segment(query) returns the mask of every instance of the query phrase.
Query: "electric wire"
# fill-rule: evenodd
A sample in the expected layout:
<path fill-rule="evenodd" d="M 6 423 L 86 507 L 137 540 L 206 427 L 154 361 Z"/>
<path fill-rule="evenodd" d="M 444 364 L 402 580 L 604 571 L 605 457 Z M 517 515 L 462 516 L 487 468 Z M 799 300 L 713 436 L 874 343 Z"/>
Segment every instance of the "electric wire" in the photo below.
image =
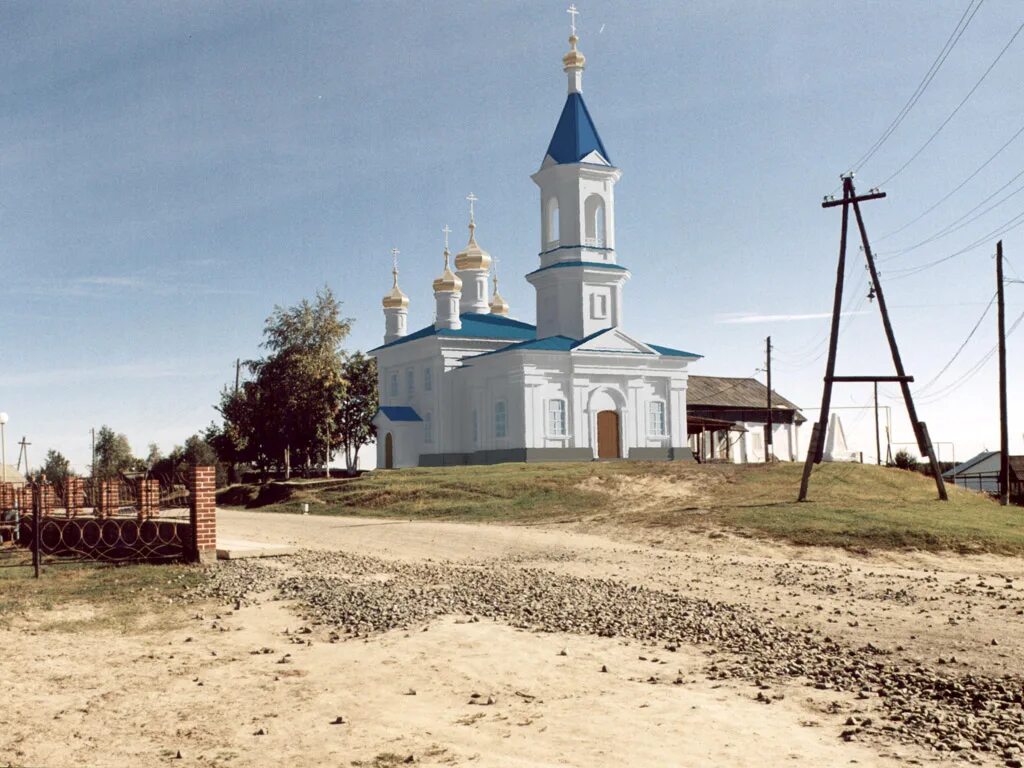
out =
<path fill-rule="evenodd" d="M 1024 28 L 1023 22 L 1016 30 L 983 74 L 953 110 L 917 151 L 895 171 L 877 186 L 881 187 L 886 185 L 905 170 L 933 141 L 973 95 L 996 66 Z"/>
<path fill-rule="evenodd" d="M 919 221 L 961 189 L 972 180 L 1018 138 L 1024 133 L 1024 124 L 1003 145 L 968 176 L 949 192 L 914 218 L 896 229 L 879 238 L 879 243 L 903 231 Z"/>
<path fill-rule="evenodd" d="M 998 346 L 994 345 L 988 352 L 963 374 L 951 383 L 923 398 L 924 403 L 933 403 L 943 399 L 954 392 L 965 384 L 984 368 L 985 364 L 997 353 Z M 1009 338 L 1024 320 L 1024 310 L 1006 331 L 1005 338 Z"/>
<path fill-rule="evenodd" d="M 928 237 L 909 247 L 886 253 L 880 260 L 885 261 L 903 255 L 965 227 L 974 222 L 1024 190 L 1024 185 L 1022 185 L 995 203 L 975 215 L 971 216 L 975 211 L 1024 175 L 1023 169 L 1005 184 L 987 197 L 969 211 Z"/>
<path fill-rule="evenodd" d="M 892 270 L 894 280 L 903 279 L 915 275 L 970 252 L 992 241 L 1024 224 L 1024 212 L 1022 212 L 1011 219 L 970 244 L 950 254 L 935 260 L 914 266 Z"/>
<path fill-rule="evenodd" d="M 959 357 L 978 330 L 994 304 L 998 295 L 994 292 L 990 300 L 975 324 L 967 336 L 953 355 L 942 368 L 939 372 L 935 374 L 932 378 L 919 389 L 919 393 L 923 393 L 933 386 L 938 379 L 940 379 Z"/>
<path fill-rule="evenodd" d="M 908 100 L 880 136 L 858 160 L 854 163 L 853 170 L 858 171 L 865 163 L 869 161 L 895 131 L 920 99 L 964 33 L 985 0 L 979 0 L 975 6 L 975 0 L 970 0 L 963 13 L 943 47 Z"/>

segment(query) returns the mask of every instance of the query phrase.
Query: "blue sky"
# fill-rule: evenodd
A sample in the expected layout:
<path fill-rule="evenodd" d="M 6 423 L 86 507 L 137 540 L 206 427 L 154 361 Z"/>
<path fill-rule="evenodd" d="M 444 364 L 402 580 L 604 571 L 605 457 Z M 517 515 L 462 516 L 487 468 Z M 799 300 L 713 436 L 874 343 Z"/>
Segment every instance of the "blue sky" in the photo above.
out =
<path fill-rule="evenodd" d="M 560 58 L 567 48 L 568 18 L 562 2 L 292 3 L 3 3 L 0 16 L 0 409 L 11 413 L 7 445 L 27 434 L 34 465 L 51 446 L 85 469 L 90 427 L 106 424 L 126 433 L 140 455 L 152 440 L 166 450 L 217 416 L 211 407 L 233 376 L 234 359 L 257 356 L 262 324 L 275 304 L 292 304 L 328 284 L 355 321 L 350 347 L 373 348 L 384 333 L 379 299 L 389 286 L 390 247 L 401 248 L 401 283 L 411 298 L 410 328 L 432 322 L 430 280 L 441 271 L 442 226 L 451 225 L 456 248 L 465 240 L 466 193 L 477 193 L 478 240 L 499 260 L 503 291 L 517 318 L 534 320 L 534 292 L 521 277 L 537 265 L 540 208 L 532 181 L 566 96 Z M 952 31 L 968 2 L 580 2 L 580 49 L 588 56 L 583 93 L 608 150 L 624 174 L 616 189 L 617 254 L 634 274 L 626 289 L 625 329 L 637 337 L 704 353 L 695 373 L 744 376 L 763 366 L 764 336 L 774 337 L 776 389 L 814 414 L 820 389 L 841 215 L 818 204 L 899 111 Z M 910 166 L 885 186 L 888 199 L 863 205 L 868 228 L 879 254 L 914 245 L 961 216 L 1024 168 L 1024 135 L 950 199 L 901 233 L 882 240 L 962 181 L 1024 124 L 1024 39 L 1022 34 L 963 108 Z M 987 245 L 905 279 L 895 270 L 951 254 L 1022 212 L 1021 194 L 958 231 L 880 265 L 906 365 L 921 385 L 937 374 L 962 342 L 994 292 L 993 246 Z M 911 156 L 967 93 L 1024 18 L 1018 2 L 987 0 L 909 117 L 857 176 L 861 191 L 879 183 Z M 941 399 L 922 397 L 919 408 L 936 441 L 955 441 L 958 458 L 998 444 L 995 361 Z M 848 373 L 892 372 L 874 304 L 863 301 L 862 262 L 852 248 L 848 308 L 838 367 Z M 1010 340 L 1012 450 L 1024 452 L 1024 329 Z M 993 314 L 929 393 L 955 381 L 995 344 Z M 1024 278 L 1024 226 L 1004 236 L 1011 277 Z M 895 442 L 913 439 L 890 388 L 883 388 L 883 404 L 893 405 Z M 838 390 L 835 403 L 849 408 L 870 403 L 869 386 Z M 1024 283 L 1008 287 L 1008 322 L 1024 311 Z M 842 415 L 854 435 L 871 423 L 860 410 Z"/>

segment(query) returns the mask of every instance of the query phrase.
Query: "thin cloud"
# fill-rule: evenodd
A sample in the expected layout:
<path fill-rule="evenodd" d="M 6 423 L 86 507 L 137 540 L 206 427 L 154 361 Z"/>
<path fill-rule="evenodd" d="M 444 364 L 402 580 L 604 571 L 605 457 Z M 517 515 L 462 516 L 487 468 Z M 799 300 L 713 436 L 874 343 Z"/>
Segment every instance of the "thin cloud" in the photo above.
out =
<path fill-rule="evenodd" d="M 52 369 L 14 373 L 0 376 L 0 386 L 23 387 L 102 381 L 117 381 L 199 377 L 208 376 L 209 372 L 198 370 L 193 362 L 154 361 L 73 368 Z"/>
<path fill-rule="evenodd" d="M 75 279 L 74 283 L 80 285 L 111 287 L 139 287 L 145 283 L 137 278 L 124 276 L 89 276 Z"/>
<path fill-rule="evenodd" d="M 828 319 L 832 317 L 832 312 L 821 312 L 820 313 L 778 314 L 729 313 L 716 315 L 714 320 L 714 324 L 754 324 L 788 322 Z M 867 310 L 841 312 L 841 316 L 847 316 L 868 314 Z"/>

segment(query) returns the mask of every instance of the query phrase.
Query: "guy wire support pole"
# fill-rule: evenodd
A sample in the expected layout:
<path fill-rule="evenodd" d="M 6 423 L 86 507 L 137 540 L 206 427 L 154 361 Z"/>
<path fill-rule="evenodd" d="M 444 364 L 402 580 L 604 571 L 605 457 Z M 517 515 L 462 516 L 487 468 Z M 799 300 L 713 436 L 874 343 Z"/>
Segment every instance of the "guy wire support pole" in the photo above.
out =
<path fill-rule="evenodd" d="M 906 374 L 895 338 L 858 202 L 884 198 L 886 193 L 874 191 L 859 197 L 855 193 L 852 173 L 843 176 L 843 197 L 841 201 L 827 200 L 821 204 L 823 209 L 843 205 L 843 216 L 839 263 L 828 360 L 824 382 L 822 406 L 818 424 L 814 428 L 804 469 L 798 500 L 805 501 L 812 466 L 822 460 L 832 385 L 837 382 L 896 382 L 900 384 L 920 453 L 928 457 L 940 500 L 947 500 L 947 493 L 926 425 L 918 419 L 909 385 L 914 379 Z M 848 210 L 853 207 L 866 260 L 897 376 L 836 376 L 834 371 L 841 309 L 843 279 L 848 223 Z"/>
<path fill-rule="evenodd" d="M 1000 430 L 1000 461 L 999 478 L 1000 504 L 1006 507 L 1009 503 L 1009 473 L 1007 388 L 1005 316 L 1003 266 L 1003 244 L 1001 240 L 997 243 L 996 261 L 997 275 L 997 315 L 998 337 Z"/>

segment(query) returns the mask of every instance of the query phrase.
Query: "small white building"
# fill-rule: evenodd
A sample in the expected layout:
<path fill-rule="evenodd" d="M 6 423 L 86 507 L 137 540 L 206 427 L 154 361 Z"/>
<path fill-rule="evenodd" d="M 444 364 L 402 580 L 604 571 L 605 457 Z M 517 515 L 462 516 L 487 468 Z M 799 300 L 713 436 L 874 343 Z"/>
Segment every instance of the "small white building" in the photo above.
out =
<path fill-rule="evenodd" d="M 378 359 L 380 408 L 376 416 L 378 463 L 381 468 L 527 461 L 586 460 L 601 458 L 658 459 L 693 459 L 687 440 L 687 369 L 700 355 L 636 340 L 623 329 L 624 287 L 631 273 L 618 262 L 615 244 L 614 186 L 622 173 L 611 161 L 580 93 L 585 60 L 574 33 L 562 62 L 568 78 L 568 96 L 542 164 L 532 178 L 539 188 L 540 250 L 538 267 L 525 277 L 536 290 L 536 325 L 513 319 L 493 277 L 494 295 L 490 296 L 491 256 L 477 244 L 472 194 L 470 198 L 469 242 L 451 264 L 446 232 L 443 270 L 433 284 L 436 322 L 412 333 L 407 332 L 408 297 L 398 286 L 397 264 L 393 271 L 393 287 L 383 300 L 386 328 L 384 345 L 370 352 Z"/>

